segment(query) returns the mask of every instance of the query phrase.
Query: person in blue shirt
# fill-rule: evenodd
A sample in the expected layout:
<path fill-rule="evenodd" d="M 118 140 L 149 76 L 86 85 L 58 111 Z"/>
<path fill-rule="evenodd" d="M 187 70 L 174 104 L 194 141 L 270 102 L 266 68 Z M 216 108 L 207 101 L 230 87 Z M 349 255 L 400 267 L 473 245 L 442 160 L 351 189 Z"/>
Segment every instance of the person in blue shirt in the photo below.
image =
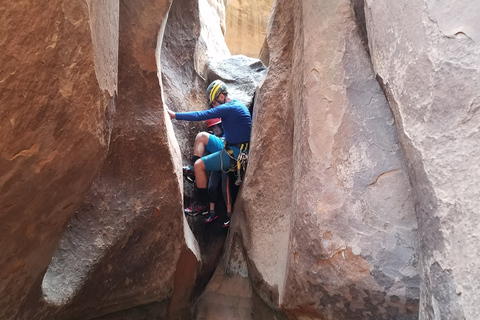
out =
<path fill-rule="evenodd" d="M 211 108 L 203 111 L 181 112 L 173 112 L 167 108 L 167 112 L 172 119 L 191 121 L 201 121 L 209 119 L 220 118 L 222 122 L 225 138 L 225 143 L 219 138 L 214 135 L 203 132 L 198 134 L 195 140 L 192 159 L 194 176 L 197 188 L 197 200 L 190 208 L 192 213 L 202 212 L 208 209 L 209 197 L 207 189 L 207 171 L 228 171 L 230 167 L 230 162 L 231 158 L 226 149 L 230 149 L 233 153 L 232 157 L 236 159 L 245 146 L 247 146 L 250 140 L 251 128 L 251 116 L 247 107 L 237 99 L 233 99 L 228 96 L 228 92 L 226 84 L 220 80 L 215 80 L 208 87 L 206 91 L 207 99 Z M 218 217 L 210 210 L 205 222 L 210 222 Z M 188 167 L 183 169 L 185 174 L 191 173 L 191 167 Z M 205 149 L 211 152 L 208 156 L 203 156 Z"/>

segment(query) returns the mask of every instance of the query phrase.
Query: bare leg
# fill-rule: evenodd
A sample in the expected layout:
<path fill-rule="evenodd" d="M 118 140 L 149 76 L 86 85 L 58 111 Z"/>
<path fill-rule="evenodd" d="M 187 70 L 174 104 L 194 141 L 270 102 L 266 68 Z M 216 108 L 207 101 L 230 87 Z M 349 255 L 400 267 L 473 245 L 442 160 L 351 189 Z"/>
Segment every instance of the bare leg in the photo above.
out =
<path fill-rule="evenodd" d="M 206 132 L 201 132 L 199 133 L 198 133 L 195 139 L 194 145 L 193 154 L 201 158 L 204 154 L 206 146 L 208 143 L 209 138 L 210 134 Z"/>
<path fill-rule="evenodd" d="M 204 162 L 200 159 L 199 159 L 195 162 L 194 167 L 194 171 L 197 188 L 202 189 L 206 189 L 207 187 L 207 176 Z"/>

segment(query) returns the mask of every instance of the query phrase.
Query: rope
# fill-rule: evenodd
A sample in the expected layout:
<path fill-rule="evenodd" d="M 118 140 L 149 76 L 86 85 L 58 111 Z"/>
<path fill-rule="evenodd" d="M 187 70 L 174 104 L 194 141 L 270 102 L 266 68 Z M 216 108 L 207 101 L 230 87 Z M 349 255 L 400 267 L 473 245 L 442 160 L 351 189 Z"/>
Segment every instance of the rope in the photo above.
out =
<path fill-rule="evenodd" d="M 226 151 L 229 158 L 232 160 L 236 161 L 237 165 L 236 166 L 237 172 L 236 174 L 237 178 L 235 182 L 235 185 L 239 186 L 241 184 L 242 180 L 241 175 L 242 177 L 242 168 L 244 172 L 245 171 L 247 166 L 248 158 L 247 150 L 248 148 L 248 143 L 244 144 L 242 144 L 240 148 L 238 157 L 236 159 L 233 155 L 233 151 L 229 148 L 227 151 L 226 144 L 225 145 L 221 152 L 220 156 L 221 160 L 221 168 L 222 172 L 227 173 L 235 170 L 232 170 L 232 164 L 227 171 L 223 171 L 223 159 L 222 154 Z"/>

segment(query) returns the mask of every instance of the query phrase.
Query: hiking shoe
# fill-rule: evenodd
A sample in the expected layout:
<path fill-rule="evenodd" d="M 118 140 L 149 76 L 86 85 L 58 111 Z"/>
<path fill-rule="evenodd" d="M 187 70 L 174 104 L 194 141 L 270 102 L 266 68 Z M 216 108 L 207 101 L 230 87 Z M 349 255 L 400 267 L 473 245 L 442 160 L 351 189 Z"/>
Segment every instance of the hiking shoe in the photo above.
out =
<path fill-rule="evenodd" d="M 196 216 L 200 214 L 204 214 L 208 213 L 208 204 L 199 202 L 193 202 L 190 206 L 184 209 L 184 213 L 187 215 L 192 216 Z"/>
<path fill-rule="evenodd" d="M 223 224 L 224 229 L 225 228 L 228 228 L 230 225 L 230 219 L 231 218 L 227 217 Z"/>
<path fill-rule="evenodd" d="M 190 182 L 194 182 L 195 181 L 194 168 L 192 165 L 187 165 L 189 166 L 183 166 L 183 174 L 186 180 Z"/>
<path fill-rule="evenodd" d="M 213 212 L 209 211 L 209 212 L 206 218 L 205 222 L 207 223 L 211 222 L 219 217 L 218 216 L 215 212 Z"/>

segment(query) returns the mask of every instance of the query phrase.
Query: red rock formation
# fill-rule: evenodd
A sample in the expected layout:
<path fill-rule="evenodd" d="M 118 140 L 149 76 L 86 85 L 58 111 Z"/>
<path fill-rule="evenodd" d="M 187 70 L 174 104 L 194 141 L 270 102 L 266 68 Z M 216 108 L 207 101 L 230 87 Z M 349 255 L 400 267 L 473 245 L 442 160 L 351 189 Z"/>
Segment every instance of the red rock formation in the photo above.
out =
<path fill-rule="evenodd" d="M 0 26 L 2 30 L 1 52 L 0 127 L 0 240 L 2 251 L 0 259 L 0 319 L 20 319 L 25 306 L 28 292 L 38 289 L 44 273 L 58 244 L 59 238 L 65 226 L 81 203 L 101 167 L 109 145 L 112 117 L 114 113 L 117 84 L 118 46 L 118 4 L 114 1 L 109 2 L 85 1 L 51 1 L 48 6 L 43 3 L 3 2 Z"/>
<path fill-rule="evenodd" d="M 410 187 L 391 112 L 374 74 L 354 19 L 352 4 L 348 1 L 301 2 L 277 1 L 270 22 L 267 39 L 270 55 L 269 73 L 257 95 L 254 117 L 253 136 L 248 169 L 241 196 L 234 213 L 232 232 L 242 237 L 246 252 L 249 276 L 257 293 L 272 306 L 280 306 L 292 317 L 339 319 L 380 319 L 415 318 L 418 303 L 419 281 L 416 265 L 416 224 Z"/>
<path fill-rule="evenodd" d="M 355 16 L 362 18 L 362 0 L 293 1 L 277 0 L 270 23 L 266 45 L 270 69 L 256 96 L 253 133 L 248 169 L 235 210 L 223 260 L 195 306 L 196 318 L 279 319 L 417 319 L 419 292 L 417 255 L 421 254 L 423 284 L 421 318 L 477 318 L 478 294 L 476 189 L 478 145 L 478 32 L 472 27 L 477 7 L 450 17 L 445 7 L 414 1 L 410 6 L 366 0 L 366 21 L 355 22 Z M 0 260 L 0 319 L 86 319 L 141 305 L 152 307 L 149 317 L 190 319 L 193 285 L 208 281 L 223 245 L 218 242 L 208 247 L 210 234 L 198 242 L 209 249 L 199 253 L 197 244 L 183 216 L 181 162 L 187 160 L 196 126 L 170 122 L 164 111 L 163 100 L 175 111 L 204 108 L 204 92 L 213 63 L 230 56 L 223 40 L 223 1 L 177 1 L 172 6 L 168 23 L 169 0 L 122 1 L 89 1 L 52 2 L 48 7 L 14 2 L 3 5 L 0 103 L 0 245 L 4 251 Z M 133 319 L 138 309 L 106 315 L 104 319 Z M 417 211 L 422 249 L 418 252 L 414 203 Z M 393 117 L 375 74 L 382 83 L 394 113 Z M 204 14 L 209 4 L 218 13 L 210 19 Z M 159 66 L 164 67 L 164 87 L 159 80 Z M 364 45 L 367 34 L 371 58 Z M 117 103 L 117 59 L 119 67 Z"/>
<path fill-rule="evenodd" d="M 157 40 L 163 36 L 163 28 L 171 1 L 147 0 L 120 4 L 119 89 L 116 114 L 109 153 L 101 172 L 63 237 L 62 241 L 43 282 L 43 290 L 48 303 L 59 305 L 61 309 L 50 312 L 69 318 L 91 317 L 156 301 L 170 301 L 168 314 L 171 319 L 190 313 L 188 307 L 197 271 L 199 255 L 195 240 L 184 220 L 182 202 L 182 183 L 180 149 L 173 135 L 173 128 L 162 104 L 162 91 L 158 74 L 160 44 Z"/>
<path fill-rule="evenodd" d="M 367 0 L 365 8 L 368 36 L 373 65 L 381 80 L 393 111 L 414 192 L 421 244 L 420 261 L 422 282 L 420 319 L 480 319 L 480 298 L 478 291 L 480 284 L 480 264 L 478 251 L 480 246 L 478 181 L 480 176 L 478 160 L 480 153 L 479 109 L 480 67 L 480 35 L 478 25 L 480 17 L 479 3 L 474 1 L 447 1 L 435 3 L 428 1 L 411 1 L 408 6 L 397 3 L 386 5 L 381 2 Z"/>
<path fill-rule="evenodd" d="M 226 12 L 226 27 L 225 40 L 230 50 L 233 55 L 241 54 L 254 58 L 258 58 L 260 50 L 265 40 L 267 24 L 274 0 L 249 1 L 237 0 L 231 0 L 228 4 Z"/>

